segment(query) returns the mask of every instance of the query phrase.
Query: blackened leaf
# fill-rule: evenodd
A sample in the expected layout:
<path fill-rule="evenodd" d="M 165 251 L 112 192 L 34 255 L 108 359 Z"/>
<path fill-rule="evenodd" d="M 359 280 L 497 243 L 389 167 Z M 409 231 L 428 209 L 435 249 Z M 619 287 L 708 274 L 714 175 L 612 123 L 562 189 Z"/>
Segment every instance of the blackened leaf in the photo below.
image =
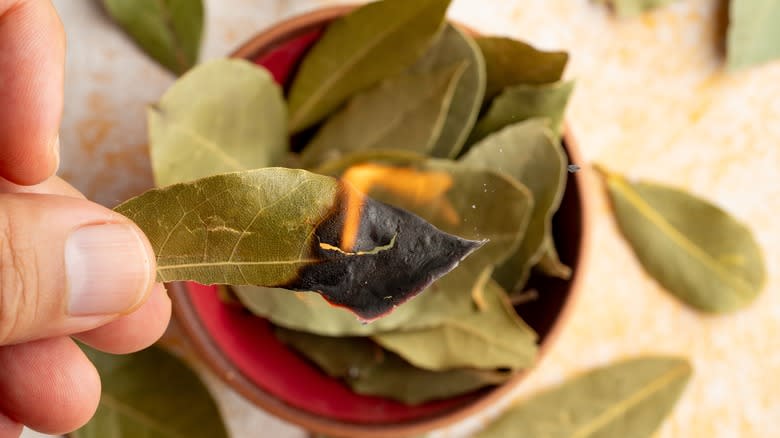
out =
<path fill-rule="evenodd" d="M 775 0 L 729 0 L 729 24 L 727 40 L 727 61 L 729 69 L 733 71 L 764 63 L 780 58 L 780 29 L 777 25 L 780 20 L 780 3 Z"/>
<path fill-rule="evenodd" d="M 450 0 L 382 0 L 365 5 L 330 24 L 324 34 L 306 55 L 292 84 L 289 95 L 290 131 L 298 132 L 318 122 L 335 110 L 354 94 L 400 72 L 414 62 L 432 42 L 442 27 Z"/>
<path fill-rule="evenodd" d="M 405 211 L 364 197 L 353 247 L 348 250 L 340 249 L 348 200 L 355 196 L 355 189 L 333 178 L 293 169 L 268 168 L 218 175 L 149 191 L 118 206 L 116 210 L 137 223 L 149 239 L 157 255 L 158 277 L 161 281 L 194 281 L 205 284 L 259 285 L 320 293 L 332 304 L 347 307 L 365 321 L 377 318 L 414 296 L 450 270 L 482 244 L 442 232 L 420 218 Z"/>
<path fill-rule="evenodd" d="M 730 312 L 747 306 L 758 296 L 765 282 L 766 272 L 762 253 L 749 228 L 718 207 L 702 199 L 674 188 L 645 182 L 631 182 L 619 175 L 599 169 L 606 183 L 619 227 L 645 269 L 667 290 L 686 303 L 702 311 L 714 313 Z"/>
<path fill-rule="evenodd" d="M 597 0 L 602 3 L 610 3 L 618 16 L 625 17 L 633 17 L 645 12 L 661 7 L 673 2 L 674 0 Z"/>
<path fill-rule="evenodd" d="M 475 438 L 542 437 L 612 438 L 617 437 L 646 438 L 651 436 L 675 405 L 692 374 L 691 365 L 685 359 L 668 357 L 646 357 L 623 361 L 586 373 L 511 407 L 495 421 L 475 436 Z"/>
<path fill-rule="evenodd" d="M 354 391 L 361 394 L 381 396 L 412 405 L 434 400 L 448 398 L 504 382 L 510 378 L 512 374 L 508 372 L 473 370 L 465 369 L 435 372 L 415 368 L 395 355 L 383 350 L 366 338 L 341 338 L 325 337 L 301 332 L 279 329 L 276 334 L 280 339 L 311 360 L 331 376 L 343 378 Z"/>
<path fill-rule="evenodd" d="M 435 157 L 453 158 L 457 155 L 467 138 L 476 121 L 483 100 L 486 80 L 485 62 L 479 48 L 471 37 L 448 23 L 435 43 L 411 68 L 411 72 L 428 72 L 464 61 L 468 61 L 468 66 L 459 79 L 440 134 L 429 154 Z"/>
<path fill-rule="evenodd" d="M 468 144 L 473 144 L 509 125 L 533 118 L 548 118 L 554 132 L 560 133 L 567 102 L 574 88 L 574 83 L 570 81 L 538 86 L 530 85 L 519 85 L 508 88 L 492 102 L 486 114 L 479 119 L 468 140 Z"/>
<path fill-rule="evenodd" d="M 437 143 L 449 113 L 454 94 L 467 65 L 464 61 L 430 72 L 404 74 L 390 79 L 356 96 L 340 111 L 329 118 L 302 152 L 302 161 L 305 167 L 310 168 L 330 160 L 338 159 L 353 151 L 372 149 L 403 149 L 428 155 Z"/>
<path fill-rule="evenodd" d="M 487 82 L 484 101 L 489 101 L 508 87 L 522 84 L 531 85 L 538 85 L 556 82 L 560 80 L 568 60 L 568 54 L 564 52 L 551 52 L 541 51 L 525 43 L 505 37 L 480 37 L 475 39 L 483 55 L 486 64 Z"/>
<path fill-rule="evenodd" d="M 108 13 L 147 54 L 173 73 L 182 74 L 196 64 L 199 53 L 204 17 L 203 0 L 102 0 Z"/>
<path fill-rule="evenodd" d="M 483 291 L 484 307 L 480 309 L 474 306 L 469 314 L 456 316 L 446 319 L 440 326 L 424 329 L 398 331 L 378 334 L 372 337 L 379 344 L 385 348 L 396 353 L 415 366 L 431 370 L 447 370 L 457 368 L 495 369 L 502 368 L 517 370 L 529 367 L 533 364 L 537 352 L 536 333 L 521 320 L 515 312 L 502 288 L 495 281 L 489 281 Z"/>
<path fill-rule="evenodd" d="M 80 429 L 70 434 L 71 438 L 112 438 L 135 437 L 162 438 L 182 437 L 205 438 L 227 438 L 228 434 L 216 404 L 207 389 L 196 374 L 178 358 L 156 347 L 126 355 L 112 355 L 100 352 L 89 347 L 80 345 L 99 372 L 102 384 L 102 392 L 99 406 L 93 418 Z"/>
<path fill-rule="evenodd" d="M 200 65 L 178 80 L 148 112 L 150 139 L 150 150 L 156 185 L 162 186 L 226 172 L 255 169 L 279 164 L 287 157 L 286 110 L 281 91 L 268 72 L 246 61 L 233 59 L 213 61 Z"/>
<path fill-rule="evenodd" d="M 551 131 L 547 119 L 531 119 L 524 122 L 511 125 L 496 133 L 489 136 L 474 146 L 459 160 L 463 166 L 491 169 L 502 172 L 522 183 L 531 191 L 534 201 L 533 212 L 525 235 L 520 245 L 510 258 L 494 272 L 494 276 L 504 288 L 511 292 L 519 291 L 525 283 L 532 267 L 539 261 L 546 249 L 543 244 L 548 239 L 552 245 L 552 217 L 559 207 L 565 189 L 567 174 L 566 167 L 568 160 L 555 134 Z"/>

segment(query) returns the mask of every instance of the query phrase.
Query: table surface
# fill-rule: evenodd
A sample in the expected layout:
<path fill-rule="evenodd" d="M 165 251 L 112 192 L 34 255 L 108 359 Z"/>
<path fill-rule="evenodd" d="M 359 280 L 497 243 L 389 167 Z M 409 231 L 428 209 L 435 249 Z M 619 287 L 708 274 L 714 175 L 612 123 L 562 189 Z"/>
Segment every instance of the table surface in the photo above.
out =
<path fill-rule="evenodd" d="M 450 16 L 484 33 L 514 36 L 544 48 L 569 50 L 572 59 L 565 75 L 578 81 L 567 116 L 587 163 L 597 162 L 631 176 L 665 182 L 711 199 L 750 226 L 766 256 L 769 280 L 763 293 L 750 308 L 729 316 L 705 317 L 681 305 L 644 273 L 617 232 L 601 190 L 594 206 L 592 261 L 586 268 L 584 291 L 564 332 L 550 354 L 517 391 L 519 398 L 557 382 L 574 373 L 621 358 L 642 353 L 678 354 L 690 357 L 696 372 L 675 411 L 659 430 L 656 437 L 780 437 L 780 353 L 775 336 L 780 332 L 780 228 L 776 225 L 780 207 L 780 62 L 731 75 L 724 72 L 721 42 L 725 1 L 685 0 L 657 12 L 634 19 L 618 20 L 592 0 L 453 0 Z M 68 34 L 65 109 L 61 132 L 63 149 L 60 175 L 99 203 L 111 206 L 152 186 L 146 147 L 145 106 L 155 101 L 174 79 L 144 56 L 104 16 L 94 1 L 54 0 Z M 324 0 L 207 0 L 207 27 L 201 59 L 222 57 L 250 36 L 279 19 L 338 2 Z M 234 437 L 257 436 L 258 429 L 277 438 L 305 437 L 301 430 L 268 416 L 222 385 L 198 362 L 174 327 L 166 339 L 193 363 L 216 394 Z M 436 436 L 465 436 L 480 425 L 481 418 L 474 418 Z"/>

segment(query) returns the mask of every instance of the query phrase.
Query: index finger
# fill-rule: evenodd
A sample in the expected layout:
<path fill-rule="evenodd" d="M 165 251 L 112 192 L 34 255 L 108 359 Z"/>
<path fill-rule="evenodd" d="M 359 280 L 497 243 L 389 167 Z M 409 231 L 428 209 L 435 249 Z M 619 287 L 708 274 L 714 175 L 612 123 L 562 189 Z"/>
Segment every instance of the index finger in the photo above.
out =
<path fill-rule="evenodd" d="M 56 172 L 59 160 L 59 147 L 57 135 L 63 104 L 63 91 L 65 40 L 62 25 L 52 4 L 47 0 L 0 0 L 0 176 L 18 184 L 30 185 L 43 181 Z"/>

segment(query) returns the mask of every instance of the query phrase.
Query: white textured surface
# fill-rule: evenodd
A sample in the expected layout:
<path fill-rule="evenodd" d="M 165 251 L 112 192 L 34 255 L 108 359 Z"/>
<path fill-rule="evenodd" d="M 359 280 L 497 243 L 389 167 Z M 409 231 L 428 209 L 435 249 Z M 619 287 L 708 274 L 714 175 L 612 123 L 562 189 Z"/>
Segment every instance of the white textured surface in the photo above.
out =
<path fill-rule="evenodd" d="M 718 13 L 722 0 L 685 0 L 639 19 L 617 20 L 590 0 L 454 0 L 450 15 L 484 33 L 512 35 L 542 47 L 568 49 L 573 57 L 566 76 L 578 79 L 568 117 L 586 161 L 595 161 L 634 177 L 648 178 L 679 186 L 715 201 L 751 226 L 766 254 L 769 280 L 764 292 L 753 306 L 737 314 L 721 317 L 703 317 L 680 305 L 644 274 L 617 233 L 602 196 L 598 198 L 592 230 L 594 259 L 586 274 L 585 290 L 562 337 L 548 357 L 519 390 L 521 397 L 581 370 L 632 354 L 655 352 L 686 355 L 692 359 L 696 373 L 676 410 L 656 435 L 661 438 L 780 437 L 780 352 L 776 338 L 780 330 L 780 227 L 776 226 L 780 203 L 780 62 L 736 74 L 724 74 L 718 46 Z M 69 35 L 66 104 L 62 130 L 63 152 L 62 175 L 95 200 L 110 206 L 150 186 L 151 178 L 145 151 L 144 105 L 155 100 L 173 79 L 142 55 L 98 13 L 92 1 L 55 0 Z M 208 20 L 203 59 L 223 56 L 257 31 L 281 18 L 335 1 L 292 0 L 212 0 L 208 2 Z M 303 437 L 303 433 L 260 412 L 209 376 L 208 385 L 215 390 L 234 436 Z M 437 436 L 464 436 L 480 423 L 476 418 Z M 168 339 L 186 349 L 180 336 L 174 335 Z"/>

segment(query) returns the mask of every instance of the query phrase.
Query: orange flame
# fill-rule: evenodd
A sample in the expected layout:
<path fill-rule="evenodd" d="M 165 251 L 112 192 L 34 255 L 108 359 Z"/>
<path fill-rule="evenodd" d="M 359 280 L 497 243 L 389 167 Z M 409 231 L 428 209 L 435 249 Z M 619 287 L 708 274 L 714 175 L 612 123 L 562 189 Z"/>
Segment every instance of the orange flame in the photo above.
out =
<path fill-rule="evenodd" d="M 341 179 L 347 183 L 346 215 L 342 237 L 341 248 L 345 251 L 351 251 L 356 242 L 360 223 L 360 217 L 366 193 L 377 187 L 384 189 L 395 195 L 408 200 L 417 205 L 428 203 L 441 203 L 440 209 L 441 213 L 448 222 L 456 224 L 459 218 L 457 213 L 444 195 L 453 185 L 452 177 L 448 173 L 439 171 L 427 171 L 408 168 L 403 168 L 368 163 L 352 166 L 343 175 Z"/>

